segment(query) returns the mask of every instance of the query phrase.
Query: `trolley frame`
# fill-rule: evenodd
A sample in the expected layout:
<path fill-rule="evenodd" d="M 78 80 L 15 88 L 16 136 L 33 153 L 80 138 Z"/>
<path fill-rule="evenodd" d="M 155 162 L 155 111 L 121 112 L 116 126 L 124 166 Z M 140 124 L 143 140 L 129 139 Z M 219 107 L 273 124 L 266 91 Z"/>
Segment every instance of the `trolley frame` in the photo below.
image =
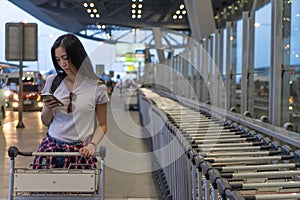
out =
<path fill-rule="evenodd" d="M 18 155 L 23 156 L 80 156 L 80 152 L 22 152 L 15 146 L 11 146 L 8 150 L 8 154 L 10 158 L 9 177 L 8 200 L 35 199 L 83 199 L 104 200 L 104 159 L 106 155 L 106 148 L 102 146 L 100 147 L 100 151 L 95 153 L 94 156 L 100 156 L 99 167 L 91 169 L 66 169 L 62 168 L 44 169 L 15 168 L 15 159 Z M 24 195 L 16 195 L 20 193 Z"/>

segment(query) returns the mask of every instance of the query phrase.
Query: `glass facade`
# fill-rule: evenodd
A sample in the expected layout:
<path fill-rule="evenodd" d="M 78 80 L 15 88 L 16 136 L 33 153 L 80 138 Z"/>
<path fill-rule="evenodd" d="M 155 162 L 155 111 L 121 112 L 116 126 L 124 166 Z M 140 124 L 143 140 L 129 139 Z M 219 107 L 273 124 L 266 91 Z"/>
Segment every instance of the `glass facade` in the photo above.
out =
<path fill-rule="evenodd" d="M 268 0 L 263 1 L 258 1 L 253 11 L 243 11 L 242 16 L 234 20 L 226 21 L 226 25 L 212 33 L 208 38 L 204 38 L 199 42 L 188 39 L 185 50 L 180 52 L 175 52 L 171 64 L 176 72 L 177 76 L 172 76 L 171 85 L 175 86 L 172 92 L 176 95 L 203 103 L 210 103 L 217 107 L 225 108 L 226 111 L 232 111 L 244 115 L 250 112 L 250 117 L 261 120 L 264 115 L 271 124 L 283 127 L 285 123 L 292 122 L 296 131 L 300 132 L 300 18 L 300 0 L 288 0 L 284 1 Z M 158 74 L 153 77 L 160 77 Z M 160 73 L 158 69 L 156 73 Z"/>

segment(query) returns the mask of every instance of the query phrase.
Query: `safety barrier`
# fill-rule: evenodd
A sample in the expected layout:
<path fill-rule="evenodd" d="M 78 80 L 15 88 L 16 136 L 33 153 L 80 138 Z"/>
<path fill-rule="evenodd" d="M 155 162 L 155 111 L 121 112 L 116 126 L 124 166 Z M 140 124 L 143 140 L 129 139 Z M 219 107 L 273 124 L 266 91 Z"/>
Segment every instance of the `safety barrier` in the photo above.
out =
<path fill-rule="evenodd" d="M 253 199 L 300 199 L 300 194 L 300 159 L 299 142 L 297 137 L 289 138 L 289 135 L 280 134 L 277 129 L 268 129 L 258 123 L 251 123 L 235 115 L 224 115 L 212 110 L 195 106 L 188 106 L 171 98 L 167 98 L 147 89 L 140 89 L 139 94 L 139 108 L 143 126 L 149 135 L 148 141 L 157 161 L 155 172 L 160 171 L 158 179 L 163 189 L 163 199 L 186 200 L 204 200 L 230 199 L 234 200 Z"/>

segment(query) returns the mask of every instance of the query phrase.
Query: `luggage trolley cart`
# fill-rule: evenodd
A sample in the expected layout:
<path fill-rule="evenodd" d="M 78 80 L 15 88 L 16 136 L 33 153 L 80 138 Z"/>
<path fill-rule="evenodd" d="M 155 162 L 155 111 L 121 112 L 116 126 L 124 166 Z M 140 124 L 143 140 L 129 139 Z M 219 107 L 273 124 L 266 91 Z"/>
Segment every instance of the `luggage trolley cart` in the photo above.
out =
<path fill-rule="evenodd" d="M 88 169 L 69 169 L 61 168 L 43 169 L 19 168 L 15 168 L 15 159 L 18 155 L 23 156 L 80 156 L 80 152 L 21 152 L 17 147 L 13 146 L 8 149 L 8 154 L 10 158 L 9 181 L 8 196 L 8 200 L 49 199 L 54 200 L 58 199 L 79 200 L 104 200 L 104 159 L 106 155 L 106 147 L 101 146 L 99 152 L 96 152 L 94 156 L 101 156 L 96 168 Z"/>
<path fill-rule="evenodd" d="M 137 92 L 137 88 L 124 88 L 123 98 L 124 106 L 126 110 L 137 110 L 138 108 L 138 103 Z"/>

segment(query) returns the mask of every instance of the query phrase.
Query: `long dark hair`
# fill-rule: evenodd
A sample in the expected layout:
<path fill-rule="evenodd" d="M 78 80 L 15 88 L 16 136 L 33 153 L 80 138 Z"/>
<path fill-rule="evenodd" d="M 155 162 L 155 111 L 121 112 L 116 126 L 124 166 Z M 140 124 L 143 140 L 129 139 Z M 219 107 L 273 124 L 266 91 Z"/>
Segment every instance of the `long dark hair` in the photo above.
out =
<path fill-rule="evenodd" d="M 62 73 L 66 75 L 66 74 L 63 70 L 59 65 L 56 59 L 55 55 L 55 51 L 58 47 L 62 47 L 65 49 L 69 62 L 71 62 L 77 70 L 77 71 L 93 80 L 97 80 L 99 79 L 95 73 L 93 69 L 93 67 L 89 57 L 86 52 L 82 44 L 78 38 L 74 35 L 69 33 L 67 34 L 61 35 L 61 36 L 57 38 L 53 45 L 51 49 L 51 55 L 53 64 L 57 73 Z"/>

